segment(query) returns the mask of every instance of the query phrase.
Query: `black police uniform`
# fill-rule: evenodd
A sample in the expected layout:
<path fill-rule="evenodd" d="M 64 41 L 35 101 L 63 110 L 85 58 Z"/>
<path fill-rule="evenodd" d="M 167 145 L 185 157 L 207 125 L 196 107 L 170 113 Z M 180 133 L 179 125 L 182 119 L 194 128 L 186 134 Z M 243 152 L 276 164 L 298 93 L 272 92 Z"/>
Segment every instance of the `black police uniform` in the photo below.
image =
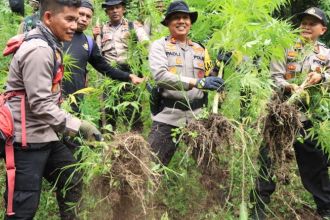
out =
<path fill-rule="evenodd" d="M 98 71 L 104 75 L 116 80 L 125 81 L 129 81 L 129 73 L 111 67 L 105 59 L 100 53 L 99 48 L 94 40 L 90 55 L 89 52 L 89 47 L 87 38 L 85 34 L 81 32 L 76 32 L 71 42 L 64 43 L 64 47 L 63 51 L 69 54 L 77 64 L 70 69 L 71 73 L 71 80 L 64 80 L 63 85 L 63 94 L 66 96 L 86 87 L 87 81 L 87 63 L 89 63 Z M 77 106 L 73 106 L 73 110 L 76 112 L 79 112 L 79 108 Z M 78 95 L 78 103 L 83 97 L 82 95 Z"/>

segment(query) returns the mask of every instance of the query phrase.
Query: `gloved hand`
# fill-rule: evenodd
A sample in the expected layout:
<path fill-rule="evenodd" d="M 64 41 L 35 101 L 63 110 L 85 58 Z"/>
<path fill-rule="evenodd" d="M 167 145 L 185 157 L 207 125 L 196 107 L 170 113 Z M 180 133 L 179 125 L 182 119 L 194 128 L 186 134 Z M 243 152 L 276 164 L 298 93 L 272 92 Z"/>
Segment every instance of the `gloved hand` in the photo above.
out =
<path fill-rule="evenodd" d="M 217 60 L 220 62 L 224 62 L 225 66 L 226 65 L 230 62 L 232 56 L 232 52 L 226 52 L 221 49 L 220 49 L 217 56 Z"/>
<path fill-rule="evenodd" d="M 219 91 L 223 90 L 224 86 L 224 82 L 222 78 L 213 76 L 209 76 L 211 77 L 202 78 L 197 80 L 196 87 L 200 89 L 213 90 Z"/>
<path fill-rule="evenodd" d="M 87 121 L 83 120 L 82 119 L 81 127 L 80 125 L 79 131 L 81 135 L 82 135 L 85 140 L 90 141 L 102 141 L 103 139 L 102 135 L 98 129 L 91 123 Z"/>

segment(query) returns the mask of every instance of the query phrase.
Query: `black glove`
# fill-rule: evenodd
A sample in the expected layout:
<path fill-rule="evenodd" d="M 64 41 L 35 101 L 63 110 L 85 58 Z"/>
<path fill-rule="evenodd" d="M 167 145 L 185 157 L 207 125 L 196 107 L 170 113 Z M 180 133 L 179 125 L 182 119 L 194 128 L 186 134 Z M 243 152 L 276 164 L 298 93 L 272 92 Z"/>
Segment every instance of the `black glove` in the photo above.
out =
<path fill-rule="evenodd" d="M 85 140 L 90 141 L 102 141 L 103 139 L 102 135 L 98 129 L 91 123 L 87 121 L 83 120 L 82 119 L 81 127 L 80 125 L 79 131 L 81 135 L 82 135 Z"/>
<path fill-rule="evenodd" d="M 212 90 L 216 90 L 219 91 L 223 90 L 224 86 L 224 82 L 222 78 L 218 77 L 217 77 L 212 76 L 208 77 L 200 79 L 197 80 L 196 87 L 200 89 Z"/>
<path fill-rule="evenodd" d="M 223 62 L 226 66 L 230 61 L 232 56 L 232 52 L 226 52 L 220 49 L 217 56 L 217 60 L 220 62 Z"/>

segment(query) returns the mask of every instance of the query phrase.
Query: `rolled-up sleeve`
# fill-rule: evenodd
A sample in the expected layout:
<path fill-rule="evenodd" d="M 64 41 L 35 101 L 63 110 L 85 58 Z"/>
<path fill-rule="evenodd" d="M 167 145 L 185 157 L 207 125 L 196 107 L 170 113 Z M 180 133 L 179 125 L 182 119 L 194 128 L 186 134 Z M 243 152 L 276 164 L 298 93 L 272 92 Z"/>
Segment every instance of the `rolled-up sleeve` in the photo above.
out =
<path fill-rule="evenodd" d="M 193 78 L 181 76 L 180 74 L 175 74 L 168 71 L 168 60 L 166 55 L 165 46 L 162 42 L 162 40 L 156 40 L 151 46 L 150 52 L 149 55 L 149 61 L 150 69 L 152 73 L 157 84 L 161 87 L 171 90 L 189 90 L 189 84 L 192 79 L 193 81 Z"/>
<path fill-rule="evenodd" d="M 32 113 L 41 120 L 52 127 L 56 132 L 63 132 L 66 130 L 77 132 L 80 126 L 81 122 L 79 119 L 72 116 L 60 108 L 58 104 L 59 92 L 52 92 L 53 69 L 54 65 L 53 50 L 47 46 L 38 46 L 31 50 L 22 61 L 21 65 L 22 69 L 22 73 L 28 104 Z"/>

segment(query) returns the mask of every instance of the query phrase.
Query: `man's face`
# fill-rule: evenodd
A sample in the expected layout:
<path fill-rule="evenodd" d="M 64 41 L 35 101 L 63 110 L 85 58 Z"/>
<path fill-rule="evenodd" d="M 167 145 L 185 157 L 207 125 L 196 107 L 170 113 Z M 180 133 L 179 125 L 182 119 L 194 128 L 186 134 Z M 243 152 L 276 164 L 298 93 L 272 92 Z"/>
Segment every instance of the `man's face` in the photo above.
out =
<path fill-rule="evenodd" d="M 190 30 L 191 26 L 191 20 L 189 15 L 190 14 L 178 12 L 180 13 L 176 13 L 170 16 L 168 23 L 168 27 L 171 34 L 174 38 L 178 38 L 180 37 L 187 36 Z"/>
<path fill-rule="evenodd" d="M 154 4 L 156 4 L 156 9 L 161 13 L 163 13 L 165 9 L 165 5 L 163 1 L 158 1 Z"/>
<path fill-rule="evenodd" d="M 61 41 L 71 41 L 75 32 L 77 28 L 77 21 L 79 16 L 78 9 L 79 8 L 64 6 L 61 11 L 57 12 L 57 13 L 50 11 L 46 11 L 43 17 L 43 21 L 45 24 L 52 32 L 57 39 Z"/>
<path fill-rule="evenodd" d="M 327 28 L 324 26 L 323 25 L 320 20 L 313 16 L 310 16 L 308 15 L 304 17 L 303 18 L 300 25 L 301 32 L 301 36 L 306 39 L 309 40 L 315 41 L 326 32 Z"/>
<path fill-rule="evenodd" d="M 109 6 L 106 10 L 106 12 L 112 24 L 113 23 L 119 23 L 122 19 L 124 15 L 125 11 L 125 7 L 121 4 L 116 4 L 118 5 Z"/>
<path fill-rule="evenodd" d="M 34 9 L 32 10 L 37 11 L 39 8 L 39 1 L 35 0 L 30 0 L 29 3 L 29 5 Z"/>
<path fill-rule="evenodd" d="M 93 13 L 93 11 L 91 9 L 83 7 L 80 7 L 78 11 L 79 11 L 79 17 L 77 23 L 77 32 L 81 32 L 85 31 L 88 27 L 92 19 Z"/>

